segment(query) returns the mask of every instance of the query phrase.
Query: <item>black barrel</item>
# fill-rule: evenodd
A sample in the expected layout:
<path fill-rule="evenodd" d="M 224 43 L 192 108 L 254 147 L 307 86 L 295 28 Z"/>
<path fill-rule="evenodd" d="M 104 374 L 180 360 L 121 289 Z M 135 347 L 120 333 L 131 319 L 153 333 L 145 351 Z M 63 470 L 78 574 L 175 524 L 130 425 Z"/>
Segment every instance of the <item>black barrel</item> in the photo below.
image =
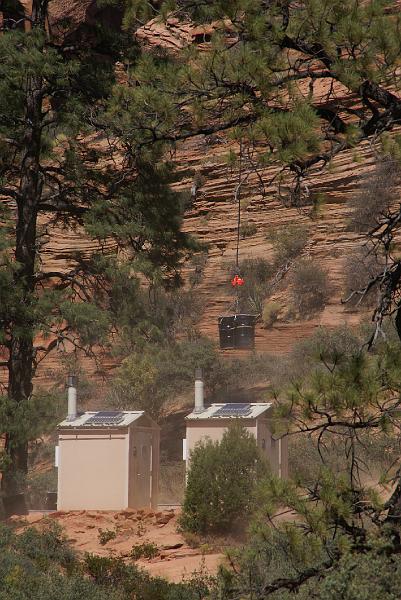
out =
<path fill-rule="evenodd" d="M 234 338 L 235 348 L 240 349 L 253 349 L 255 344 L 255 326 L 256 316 L 248 314 L 237 314 L 234 319 L 235 329 L 235 333 Z"/>
<path fill-rule="evenodd" d="M 28 511 L 25 499 L 25 495 L 21 493 L 2 497 L 5 516 L 7 518 L 13 515 L 27 515 Z"/>
<path fill-rule="evenodd" d="M 234 319 L 235 321 L 235 314 L 230 316 L 224 316 L 219 318 L 218 323 L 219 328 L 220 348 L 223 349 L 231 349 L 235 348 L 235 342 L 234 338 L 235 328 Z"/>

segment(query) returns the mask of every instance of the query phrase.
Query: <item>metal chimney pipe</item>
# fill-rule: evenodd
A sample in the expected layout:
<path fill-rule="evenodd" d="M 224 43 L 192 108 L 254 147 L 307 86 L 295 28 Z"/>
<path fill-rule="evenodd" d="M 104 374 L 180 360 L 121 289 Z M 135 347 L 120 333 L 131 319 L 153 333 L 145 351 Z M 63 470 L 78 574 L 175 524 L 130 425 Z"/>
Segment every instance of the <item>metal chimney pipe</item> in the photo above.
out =
<path fill-rule="evenodd" d="M 204 403 L 204 384 L 202 374 L 202 369 L 197 368 L 195 372 L 195 400 L 194 413 L 201 413 L 205 410 Z"/>
<path fill-rule="evenodd" d="M 68 395 L 68 408 L 67 421 L 74 421 L 77 417 L 77 396 L 76 381 L 77 379 L 75 375 L 69 375 L 67 379 Z"/>

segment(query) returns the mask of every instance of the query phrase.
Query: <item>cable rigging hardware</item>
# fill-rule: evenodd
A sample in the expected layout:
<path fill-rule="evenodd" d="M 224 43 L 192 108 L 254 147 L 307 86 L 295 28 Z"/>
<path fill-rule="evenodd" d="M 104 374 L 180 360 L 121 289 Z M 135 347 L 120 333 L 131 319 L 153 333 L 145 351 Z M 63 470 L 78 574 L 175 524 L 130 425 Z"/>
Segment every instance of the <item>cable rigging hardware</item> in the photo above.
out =
<path fill-rule="evenodd" d="M 245 280 L 241 275 L 239 263 L 240 230 L 241 224 L 241 213 L 240 190 L 243 182 L 242 177 L 242 148 L 240 151 L 239 176 L 239 182 L 235 194 L 238 205 L 237 222 L 236 257 L 235 272 L 230 284 L 235 288 L 235 299 L 226 314 L 218 318 L 220 349 L 253 349 L 255 344 L 255 324 L 259 315 L 246 313 L 241 311 L 240 288 L 245 284 Z"/>

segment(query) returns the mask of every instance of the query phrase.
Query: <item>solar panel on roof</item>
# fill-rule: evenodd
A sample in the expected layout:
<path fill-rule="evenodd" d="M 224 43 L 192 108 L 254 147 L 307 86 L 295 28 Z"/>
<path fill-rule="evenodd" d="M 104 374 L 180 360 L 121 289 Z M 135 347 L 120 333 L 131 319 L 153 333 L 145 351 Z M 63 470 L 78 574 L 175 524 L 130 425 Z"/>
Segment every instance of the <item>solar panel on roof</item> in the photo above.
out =
<path fill-rule="evenodd" d="M 240 417 L 249 415 L 252 411 L 250 404 L 230 403 L 219 408 L 212 416 L 215 417 Z"/>
<path fill-rule="evenodd" d="M 94 415 L 89 418 L 85 423 L 85 425 L 89 424 L 90 425 L 116 425 L 120 423 L 124 420 L 124 413 L 117 411 L 99 411 Z"/>

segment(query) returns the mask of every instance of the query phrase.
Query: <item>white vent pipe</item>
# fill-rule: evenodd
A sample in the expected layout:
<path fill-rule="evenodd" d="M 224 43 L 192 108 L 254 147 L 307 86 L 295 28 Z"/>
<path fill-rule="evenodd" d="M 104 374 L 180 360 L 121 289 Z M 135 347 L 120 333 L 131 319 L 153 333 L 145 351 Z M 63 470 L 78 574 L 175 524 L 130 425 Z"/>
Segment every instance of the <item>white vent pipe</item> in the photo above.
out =
<path fill-rule="evenodd" d="M 77 397 L 76 380 L 76 376 L 72 375 L 69 375 L 67 380 L 68 392 L 68 410 L 67 421 L 74 421 L 77 417 Z"/>
<path fill-rule="evenodd" d="M 202 413 L 204 410 L 204 384 L 202 374 L 202 369 L 197 368 L 195 372 L 195 400 L 194 413 Z"/>

